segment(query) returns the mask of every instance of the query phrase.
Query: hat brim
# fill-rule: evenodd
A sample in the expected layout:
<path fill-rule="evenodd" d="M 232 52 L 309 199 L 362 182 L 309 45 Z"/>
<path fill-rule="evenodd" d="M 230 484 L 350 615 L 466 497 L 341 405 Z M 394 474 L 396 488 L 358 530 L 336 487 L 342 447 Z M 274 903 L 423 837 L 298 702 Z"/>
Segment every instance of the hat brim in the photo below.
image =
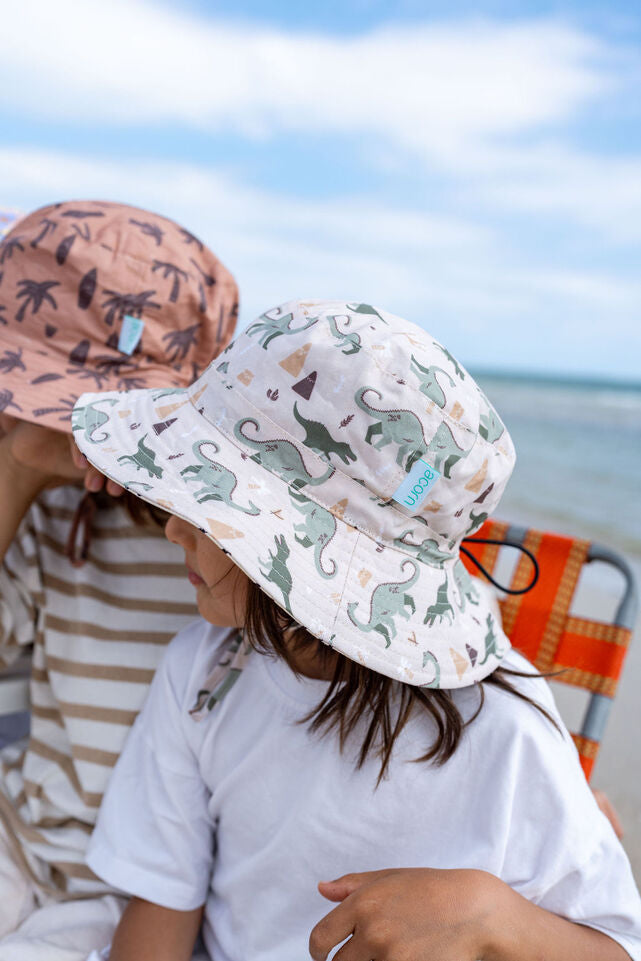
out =
<path fill-rule="evenodd" d="M 197 384 L 188 389 L 156 390 L 83 394 L 73 417 L 73 435 L 80 450 L 101 472 L 145 500 L 194 524 L 230 555 L 244 573 L 315 636 L 349 658 L 387 676 L 414 685 L 448 689 L 469 686 L 494 671 L 510 645 L 498 622 L 495 595 L 480 581 L 467 575 L 456 558 L 435 565 L 395 546 L 384 545 L 342 519 L 340 501 L 331 511 L 314 502 L 314 487 L 298 488 L 262 465 L 229 436 L 203 417 L 197 407 Z"/>
<path fill-rule="evenodd" d="M 131 383 L 142 389 L 152 389 L 154 385 L 167 386 L 169 379 L 167 365 L 144 362 L 134 367 L 128 356 L 104 348 L 106 363 L 104 369 L 98 369 L 94 363 L 75 363 L 63 357 L 59 350 L 50 350 L 45 346 L 34 349 L 28 341 L 13 337 L 10 343 L 0 337 L 0 371 L 2 375 L 0 393 L 0 411 L 17 418 L 69 433 L 74 405 L 87 386 L 97 386 L 106 391 L 124 390 L 119 385 L 131 377 Z M 177 376 L 172 380 L 176 385 L 185 383 L 184 377 Z"/>

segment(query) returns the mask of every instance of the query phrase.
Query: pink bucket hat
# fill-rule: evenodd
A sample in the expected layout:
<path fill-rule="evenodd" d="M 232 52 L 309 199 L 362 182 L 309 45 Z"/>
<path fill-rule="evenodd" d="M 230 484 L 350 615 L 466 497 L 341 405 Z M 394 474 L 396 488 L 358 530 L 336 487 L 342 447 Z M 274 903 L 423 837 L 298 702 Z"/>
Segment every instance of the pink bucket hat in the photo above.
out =
<path fill-rule="evenodd" d="M 410 684 L 444 688 L 469 686 L 493 671 L 510 645 L 496 618 L 493 597 L 483 583 L 469 577 L 459 558 L 460 541 L 479 527 L 497 504 L 516 460 L 511 439 L 496 412 L 468 372 L 427 332 L 389 313 L 364 304 L 295 301 L 266 312 L 248 327 L 189 389 L 132 391 L 127 394 L 83 394 L 73 414 L 74 437 L 81 450 L 97 468 L 146 500 L 192 522 L 228 552 L 239 567 L 297 621 L 334 649 L 371 669 Z"/>
<path fill-rule="evenodd" d="M 42 208 L 21 219 L 0 243 L 0 411 L 58 429 L 70 429 L 71 410 L 79 394 L 90 385 L 98 389 L 124 390 L 162 385 L 187 386 L 230 340 L 237 316 L 238 293 L 234 278 L 209 249 L 192 234 L 169 219 L 130 206 L 102 201 L 69 201 Z"/>

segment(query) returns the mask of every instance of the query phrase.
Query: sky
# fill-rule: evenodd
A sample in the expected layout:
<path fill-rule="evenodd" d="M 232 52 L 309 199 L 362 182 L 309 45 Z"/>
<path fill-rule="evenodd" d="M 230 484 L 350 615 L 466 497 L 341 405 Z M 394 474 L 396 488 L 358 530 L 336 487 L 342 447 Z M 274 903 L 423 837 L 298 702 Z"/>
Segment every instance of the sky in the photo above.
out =
<path fill-rule="evenodd" d="M 435 0 L 327 0 L 323 4 L 249 0 L 55 0 L 23 0 L 4 9 L 0 61 L 0 203 L 26 210 L 66 198 L 126 201 L 173 218 L 203 239 L 235 274 L 241 290 L 241 325 L 283 300 L 323 298 L 372 303 L 420 324 L 472 368 L 641 380 L 641 7 L 627 3 Z"/>

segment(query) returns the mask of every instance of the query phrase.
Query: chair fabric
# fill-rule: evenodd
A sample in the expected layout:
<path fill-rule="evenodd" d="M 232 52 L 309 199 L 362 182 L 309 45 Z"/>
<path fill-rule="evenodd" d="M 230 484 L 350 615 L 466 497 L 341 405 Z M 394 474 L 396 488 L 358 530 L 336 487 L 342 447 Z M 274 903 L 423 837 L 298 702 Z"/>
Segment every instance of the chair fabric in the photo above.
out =
<path fill-rule="evenodd" d="M 589 563 L 592 545 L 590 541 L 532 529 L 524 530 L 493 519 L 488 519 L 474 537 L 519 542 L 535 556 L 539 565 L 539 580 L 531 591 L 520 595 L 508 595 L 500 601 L 504 629 L 514 647 L 526 656 L 541 673 L 554 674 L 554 680 L 587 690 L 592 697 L 581 731 L 572 733 L 586 778 L 590 779 L 597 756 L 610 702 L 615 696 L 632 630 L 617 622 L 611 623 L 570 615 L 570 609 L 584 564 Z M 508 548 L 498 545 L 469 543 L 464 544 L 492 576 L 496 568 L 500 552 Z M 513 589 L 523 588 L 531 581 L 533 570 L 530 559 L 522 552 L 507 586 Z M 464 556 L 463 561 L 470 573 L 479 574 L 474 564 Z M 611 551 L 607 551 L 617 566 L 626 567 L 625 562 Z M 599 724 L 587 722 L 591 710 L 592 722 L 599 713 Z M 634 591 L 634 583 L 629 581 L 627 592 Z"/>

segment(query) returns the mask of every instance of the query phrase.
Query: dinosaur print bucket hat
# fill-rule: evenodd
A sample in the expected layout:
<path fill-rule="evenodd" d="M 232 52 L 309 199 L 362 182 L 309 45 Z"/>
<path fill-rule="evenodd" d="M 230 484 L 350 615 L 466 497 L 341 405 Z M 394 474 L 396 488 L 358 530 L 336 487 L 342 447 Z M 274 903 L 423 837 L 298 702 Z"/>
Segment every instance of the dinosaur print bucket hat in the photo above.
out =
<path fill-rule="evenodd" d="M 496 507 L 515 462 L 514 448 L 504 425 L 474 380 L 444 347 L 416 325 L 362 303 L 294 301 L 266 312 L 243 331 L 189 388 L 83 394 L 75 408 L 72 424 L 77 445 L 99 470 L 137 494 L 199 527 L 232 557 L 239 567 L 298 622 L 337 651 L 380 673 L 414 685 L 454 688 L 473 684 L 494 670 L 510 644 L 496 621 L 494 599 L 484 584 L 468 575 L 459 558 L 460 540 L 475 531 Z"/>
<path fill-rule="evenodd" d="M 124 390 L 135 388 L 188 385 L 231 339 L 236 319 L 238 298 L 235 280 L 210 250 L 188 231 L 168 219 L 136 208 L 109 202 L 83 201 L 59 203 L 40 209 L 20 219 L 0 242 L 0 408 L 13 416 L 69 431 L 71 412 L 78 396 L 87 388 Z"/>

